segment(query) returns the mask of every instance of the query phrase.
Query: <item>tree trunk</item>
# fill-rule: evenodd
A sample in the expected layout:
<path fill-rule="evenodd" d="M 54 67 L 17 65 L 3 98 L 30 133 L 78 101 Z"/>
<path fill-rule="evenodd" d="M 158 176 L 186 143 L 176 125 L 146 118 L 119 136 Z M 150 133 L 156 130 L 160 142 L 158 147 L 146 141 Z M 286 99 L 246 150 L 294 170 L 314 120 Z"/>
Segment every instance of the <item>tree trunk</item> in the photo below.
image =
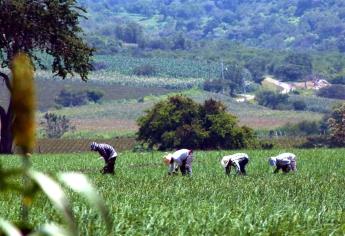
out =
<path fill-rule="evenodd" d="M 1 106 L 0 108 L 0 118 L 1 124 L 0 143 L 0 154 L 12 154 L 13 152 L 12 145 L 13 147 L 13 139 L 11 127 L 12 119 L 12 109 L 9 107 L 7 114 L 4 109 Z"/>
<path fill-rule="evenodd" d="M 12 127 L 13 117 L 12 104 L 12 100 L 10 97 L 10 101 L 8 106 L 7 113 L 5 110 L 1 105 L 0 108 L 0 122 L 1 126 L 0 135 L 0 154 L 12 154 L 13 152 L 13 142 Z M 10 80 L 7 74 L 0 72 L 0 77 L 2 77 L 9 92 L 11 93 L 12 91 Z"/>

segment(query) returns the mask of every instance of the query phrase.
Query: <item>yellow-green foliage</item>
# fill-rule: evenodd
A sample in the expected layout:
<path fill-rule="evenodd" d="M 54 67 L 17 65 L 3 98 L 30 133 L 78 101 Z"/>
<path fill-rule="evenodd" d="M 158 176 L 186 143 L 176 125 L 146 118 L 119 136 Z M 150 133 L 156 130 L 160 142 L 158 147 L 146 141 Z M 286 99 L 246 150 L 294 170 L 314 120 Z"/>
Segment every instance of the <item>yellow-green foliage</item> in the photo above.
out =
<path fill-rule="evenodd" d="M 24 53 L 18 53 L 13 59 L 11 65 L 11 69 L 13 78 L 12 87 L 12 103 L 14 115 L 13 132 L 15 144 L 20 147 L 24 153 L 31 153 L 33 148 L 35 144 L 35 117 L 36 101 L 35 97 L 34 74 L 34 69 L 30 58 Z"/>

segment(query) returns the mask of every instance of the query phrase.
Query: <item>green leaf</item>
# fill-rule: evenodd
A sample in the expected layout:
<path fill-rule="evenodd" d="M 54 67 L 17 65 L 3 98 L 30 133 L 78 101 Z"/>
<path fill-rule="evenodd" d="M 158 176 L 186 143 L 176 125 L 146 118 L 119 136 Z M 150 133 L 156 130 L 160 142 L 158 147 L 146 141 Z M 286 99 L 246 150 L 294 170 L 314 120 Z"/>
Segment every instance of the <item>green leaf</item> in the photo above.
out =
<path fill-rule="evenodd" d="M 47 196 L 56 208 L 63 214 L 64 218 L 68 225 L 71 232 L 73 232 L 73 235 L 78 235 L 78 231 L 75 222 L 70 204 L 64 192 L 58 183 L 52 179 L 48 176 L 40 172 L 34 171 L 35 170 L 30 170 L 28 174 L 39 186 L 42 190 Z"/>
<path fill-rule="evenodd" d="M 6 235 L 13 236 L 22 236 L 21 232 L 12 224 L 9 222 L 1 218 L 0 219 L 0 229 L 2 229 Z"/>
<path fill-rule="evenodd" d="M 46 224 L 40 227 L 38 231 L 34 233 L 29 235 L 30 236 L 67 236 L 73 236 L 73 234 L 65 229 L 61 226 L 51 223 L 50 224 Z"/>
<path fill-rule="evenodd" d="M 64 173 L 60 173 L 58 176 L 59 180 L 63 182 L 74 191 L 82 195 L 89 201 L 90 205 L 100 212 L 102 217 L 106 223 L 108 231 L 110 232 L 112 228 L 112 223 L 110 215 L 109 217 L 109 213 L 108 209 L 104 203 L 103 199 L 98 195 L 96 190 L 92 185 L 85 175 L 77 173 L 71 172 L 68 172 Z"/>

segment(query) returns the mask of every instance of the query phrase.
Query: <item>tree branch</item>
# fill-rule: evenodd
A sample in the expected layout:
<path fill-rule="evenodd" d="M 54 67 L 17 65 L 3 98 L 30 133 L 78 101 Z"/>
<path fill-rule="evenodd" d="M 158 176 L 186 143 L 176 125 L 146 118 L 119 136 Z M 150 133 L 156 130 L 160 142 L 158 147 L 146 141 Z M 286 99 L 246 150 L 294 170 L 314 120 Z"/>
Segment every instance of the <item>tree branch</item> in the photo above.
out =
<path fill-rule="evenodd" d="M 5 82 L 6 86 L 10 92 L 12 92 L 12 88 L 9 77 L 8 76 L 8 75 L 2 72 L 0 72 L 0 76 L 2 77 Z"/>

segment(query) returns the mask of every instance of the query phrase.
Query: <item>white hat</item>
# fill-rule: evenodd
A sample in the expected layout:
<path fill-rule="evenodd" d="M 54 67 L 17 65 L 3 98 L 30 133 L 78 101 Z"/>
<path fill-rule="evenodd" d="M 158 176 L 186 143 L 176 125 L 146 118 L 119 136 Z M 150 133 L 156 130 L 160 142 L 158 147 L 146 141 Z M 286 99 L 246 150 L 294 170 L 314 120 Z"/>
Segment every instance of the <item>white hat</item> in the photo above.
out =
<path fill-rule="evenodd" d="M 276 158 L 274 157 L 270 157 L 269 160 L 268 159 L 270 165 L 272 166 L 276 166 Z"/>
<path fill-rule="evenodd" d="M 167 155 L 163 157 L 163 162 L 167 165 L 169 165 L 173 156 L 171 153 L 168 153 Z"/>
<path fill-rule="evenodd" d="M 227 162 L 224 157 L 223 157 L 220 162 L 223 168 L 226 168 L 230 160 L 230 158 Z"/>

